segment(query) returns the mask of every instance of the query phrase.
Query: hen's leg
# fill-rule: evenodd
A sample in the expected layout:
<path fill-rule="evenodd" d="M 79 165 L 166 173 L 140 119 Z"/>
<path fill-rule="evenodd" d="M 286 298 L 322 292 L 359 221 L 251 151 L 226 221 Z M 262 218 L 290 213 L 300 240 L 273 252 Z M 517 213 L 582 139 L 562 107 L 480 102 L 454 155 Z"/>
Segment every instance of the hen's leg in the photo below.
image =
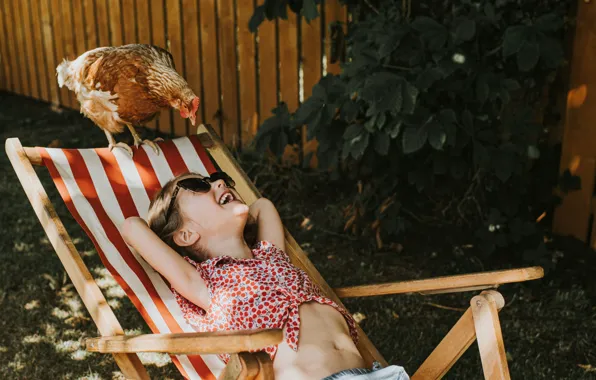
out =
<path fill-rule="evenodd" d="M 109 131 L 105 130 L 104 131 L 105 133 L 109 143 L 108 147 L 109 147 L 110 151 L 114 149 L 114 147 L 120 147 L 127 151 L 132 157 L 133 153 L 133 152 L 130 146 L 122 142 L 118 142 L 117 144 L 113 136 Z"/>
<path fill-rule="evenodd" d="M 129 124 L 126 125 L 129 129 L 134 139 L 134 144 L 137 148 L 141 143 L 144 143 L 150 146 L 156 153 L 158 155 L 160 154 L 160 150 L 158 146 L 153 141 L 145 139 L 146 140 L 142 140 L 138 134 L 133 126 Z M 156 139 L 157 142 L 157 140 L 161 140 L 164 141 L 161 139 Z"/>

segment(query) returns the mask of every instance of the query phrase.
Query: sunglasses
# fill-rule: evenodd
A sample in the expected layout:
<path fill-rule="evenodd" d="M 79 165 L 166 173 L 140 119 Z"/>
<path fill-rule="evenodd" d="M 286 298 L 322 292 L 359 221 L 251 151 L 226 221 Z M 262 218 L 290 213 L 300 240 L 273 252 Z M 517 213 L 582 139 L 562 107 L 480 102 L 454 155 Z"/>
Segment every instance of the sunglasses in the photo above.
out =
<path fill-rule="evenodd" d="M 211 183 L 215 182 L 219 180 L 223 180 L 227 188 L 233 188 L 235 184 L 234 180 L 224 172 L 214 172 L 208 177 L 198 178 L 200 177 L 192 177 L 181 180 L 177 182 L 166 212 L 166 220 L 168 220 L 172 209 L 172 204 L 174 204 L 180 189 L 191 191 L 197 193 L 205 193 L 211 190 Z"/>

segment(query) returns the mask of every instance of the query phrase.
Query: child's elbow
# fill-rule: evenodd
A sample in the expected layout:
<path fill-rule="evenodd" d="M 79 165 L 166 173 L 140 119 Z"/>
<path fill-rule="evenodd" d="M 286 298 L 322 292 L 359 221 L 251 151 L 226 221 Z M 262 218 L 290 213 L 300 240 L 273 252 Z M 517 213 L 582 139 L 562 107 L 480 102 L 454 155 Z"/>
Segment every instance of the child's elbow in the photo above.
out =
<path fill-rule="evenodd" d="M 145 223 L 142 219 L 138 217 L 128 217 L 123 223 L 121 229 L 121 233 L 126 243 L 130 244 L 133 236 L 138 232 L 139 223 Z"/>

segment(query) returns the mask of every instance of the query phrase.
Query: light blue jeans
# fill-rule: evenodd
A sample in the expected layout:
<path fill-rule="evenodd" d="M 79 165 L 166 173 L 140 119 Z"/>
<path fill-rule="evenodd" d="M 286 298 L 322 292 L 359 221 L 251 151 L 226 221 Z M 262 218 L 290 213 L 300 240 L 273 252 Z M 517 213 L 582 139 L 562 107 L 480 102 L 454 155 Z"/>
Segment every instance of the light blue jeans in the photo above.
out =
<path fill-rule="evenodd" d="M 394 365 L 382 368 L 379 362 L 373 362 L 373 369 L 358 368 L 343 370 L 324 378 L 323 380 L 410 380 L 410 379 L 403 367 Z"/>

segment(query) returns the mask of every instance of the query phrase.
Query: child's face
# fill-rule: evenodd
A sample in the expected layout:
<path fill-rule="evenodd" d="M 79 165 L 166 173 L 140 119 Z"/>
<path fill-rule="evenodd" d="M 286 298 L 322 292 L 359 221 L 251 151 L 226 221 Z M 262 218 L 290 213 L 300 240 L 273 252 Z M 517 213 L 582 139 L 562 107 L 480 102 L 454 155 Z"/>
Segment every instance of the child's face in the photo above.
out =
<path fill-rule="evenodd" d="M 233 234 L 238 234 L 242 236 L 243 230 L 247 219 L 249 207 L 241 201 L 239 196 L 233 188 L 228 188 L 223 180 L 218 180 L 211 183 L 211 189 L 207 192 L 195 192 L 183 189 L 180 189 L 177 199 L 179 209 L 186 224 L 192 225 L 202 237 L 212 238 L 217 236 L 228 237 Z"/>

